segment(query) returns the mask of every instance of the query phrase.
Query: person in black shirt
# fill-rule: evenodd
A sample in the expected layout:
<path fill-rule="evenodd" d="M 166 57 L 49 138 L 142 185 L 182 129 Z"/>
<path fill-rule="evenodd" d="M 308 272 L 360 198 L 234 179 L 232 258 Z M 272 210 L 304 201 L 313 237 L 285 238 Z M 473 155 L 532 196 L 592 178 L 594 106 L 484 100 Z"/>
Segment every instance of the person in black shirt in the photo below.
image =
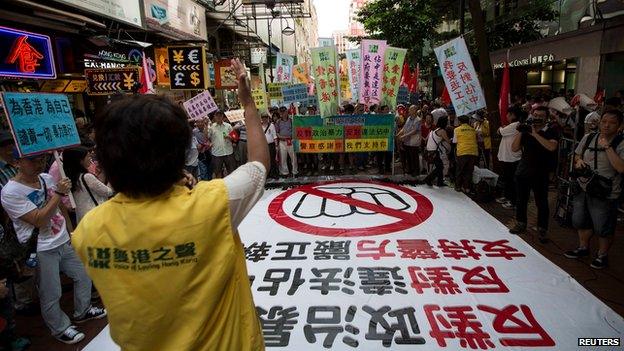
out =
<path fill-rule="evenodd" d="M 512 151 L 517 152 L 521 150 L 522 154 L 515 176 L 517 191 L 516 222 L 509 232 L 513 234 L 519 234 L 526 231 L 527 221 L 527 209 L 530 192 L 533 191 L 538 213 L 537 223 L 539 239 L 542 243 L 548 242 L 547 233 L 549 217 L 548 192 L 549 174 L 553 167 L 560 136 L 559 131 L 547 123 L 549 112 L 546 107 L 538 107 L 533 113 L 530 125 L 524 124 L 518 127 L 521 132 L 515 138 L 512 145 Z"/>

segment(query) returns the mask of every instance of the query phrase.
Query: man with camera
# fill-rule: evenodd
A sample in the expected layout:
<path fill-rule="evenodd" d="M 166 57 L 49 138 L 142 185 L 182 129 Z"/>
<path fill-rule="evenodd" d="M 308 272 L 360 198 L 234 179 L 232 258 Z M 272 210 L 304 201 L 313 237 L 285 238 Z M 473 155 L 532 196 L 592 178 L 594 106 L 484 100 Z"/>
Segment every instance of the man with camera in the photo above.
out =
<path fill-rule="evenodd" d="M 622 173 L 624 173 L 624 148 L 623 135 L 618 133 L 624 119 L 622 112 L 618 110 L 608 110 L 601 116 L 599 127 L 599 132 L 591 133 L 584 136 L 576 149 L 574 173 L 580 186 L 579 193 L 574 197 L 572 222 L 574 227 L 578 229 L 579 245 L 577 249 L 568 251 L 564 254 L 567 258 L 579 258 L 589 255 L 589 240 L 593 234 L 597 234 L 599 238 L 599 247 L 597 256 L 591 263 L 591 268 L 602 269 L 608 265 L 607 254 L 612 243 L 617 221 L 617 214 L 618 198 L 622 191 Z"/>
<path fill-rule="evenodd" d="M 517 193 L 516 216 L 516 223 L 510 230 L 510 234 L 519 234 L 526 231 L 527 221 L 527 210 L 530 192 L 533 191 L 538 213 L 537 224 L 539 239 L 541 243 L 549 242 L 547 233 L 549 217 L 548 190 L 549 180 L 549 174 L 553 167 L 558 145 L 559 134 L 557 130 L 547 123 L 549 112 L 548 108 L 540 106 L 534 110 L 532 118 L 518 126 L 519 133 L 515 138 L 512 144 L 512 152 L 523 151 L 515 176 Z"/>

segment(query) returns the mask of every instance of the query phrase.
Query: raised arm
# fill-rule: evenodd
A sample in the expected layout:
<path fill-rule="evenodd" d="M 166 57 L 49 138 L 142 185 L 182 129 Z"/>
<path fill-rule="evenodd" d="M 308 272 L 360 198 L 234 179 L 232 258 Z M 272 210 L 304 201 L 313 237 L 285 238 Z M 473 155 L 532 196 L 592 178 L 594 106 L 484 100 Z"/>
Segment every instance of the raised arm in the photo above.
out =
<path fill-rule="evenodd" d="M 270 167 L 270 159 L 268 147 L 264 133 L 261 124 L 261 120 L 253 99 L 251 93 L 247 80 L 247 75 L 245 67 L 238 59 L 232 59 L 231 64 L 238 79 L 238 94 L 239 100 L 244 109 L 245 121 L 247 132 L 248 153 L 247 157 L 250 162 L 257 161 L 263 164 L 267 171 Z"/>

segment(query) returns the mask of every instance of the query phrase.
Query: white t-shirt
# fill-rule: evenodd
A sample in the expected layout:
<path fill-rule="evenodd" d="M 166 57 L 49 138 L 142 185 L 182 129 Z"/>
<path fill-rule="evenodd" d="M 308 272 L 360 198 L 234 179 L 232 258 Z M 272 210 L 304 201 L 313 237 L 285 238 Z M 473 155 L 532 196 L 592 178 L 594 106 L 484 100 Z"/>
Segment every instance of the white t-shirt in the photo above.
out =
<path fill-rule="evenodd" d="M 93 197 L 97 203 L 96 205 L 83 184 L 83 177 L 81 174 L 75 191 L 72 192 L 76 203 L 76 209 L 77 223 L 81 220 L 87 212 L 108 200 L 114 193 L 113 189 L 112 189 L 102 182 L 94 175 L 90 173 L 84 173 L 84 181 L 86 184 Z"/>
<path fill-rule="evenodd" d="M 49 199 L 55 188 L 55 183 L 53 179 L 49 174 L 44 173 L 39 176 L 45 181 L 48 190 L 48 194 L 44 194 L 43 186 L 39 189 L 33 188 L 12 180 L 9 181 L 3 188 L 1 194 L 1 199 L 2 205 L 12 221 L 19 241 L 24 244 L 31 236 L 35 227 L 19 218 L 24 215 L 39 208 L 43 208 Z M 69 241 L 69 234 L 66 227 L 65 219 L 58 208 L 52 217 L 49 224 L 39 229 L 37 252 L 51 250 L 60 246 Z"/>
<path fill-rule="evenodd" d="M 212 142 L 212 146 L 211 150 L 213 156 L 218 157 L 225 156 L 233 154 L 233 147 L 232 142 L 224 137 L 224 135 L 229 135 L 233 128 L 230 124 L 224 122 L 221 124 L 214 123 L 210 128 L 209 133 L 209 138 Z"/>
<path fill-rule="evenodd" d="M 262 125 L 263 131 L 265 131 L 265 136 L 268 144 L 273 143 L 274 143 L 277 136 L 275 125 L 271 123 L 267 126 Z"/>
<path fill-rule="evenodd" d="M 512 151 L 512 145 L 514 140 L 516 136 L 519 132 L 517 129 L 519 122 L 514 122 L 504 127 L 499 128 L 499 133 L 502 137 L 499 147 L 498 156 L 499 161 L 512 163 L 520 160 L 522 155 L 521 151 L 515 152 Z"/>
<path fill-rule="evenodd" d="M 192 136 L 191 144 L 189 148 L 186 152 L 186 158 L 185 165 L 187 166 L 196 167 L 198 166 L 199 150 L 198 152 L 199 143 L 196 137 Z"/>
<path fill-rule="evenodd" d="M 232 225 L 235 230 L 238 227 L 248 213 L 258 201 L 264 192 L 264 187 L 266 179 L 266 170 L 262 163 L 256 161 L 249 162 L 239 167 L 233 172 L 223 179 L 227 189 Z"/>

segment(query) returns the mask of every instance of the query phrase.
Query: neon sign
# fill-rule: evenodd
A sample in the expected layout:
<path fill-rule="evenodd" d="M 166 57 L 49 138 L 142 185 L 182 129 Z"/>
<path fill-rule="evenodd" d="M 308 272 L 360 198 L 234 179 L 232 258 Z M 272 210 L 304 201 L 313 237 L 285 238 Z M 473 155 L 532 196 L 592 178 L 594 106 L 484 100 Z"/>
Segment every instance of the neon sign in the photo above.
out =
<path fill-rule="evenodd" d="M 44 35 L 13 29 L 0 26 L 0 76 L 5 76 L 23 78 L 29 78 L 52 79 L 56 78 L 56 74 L 50 37 Z"/>

